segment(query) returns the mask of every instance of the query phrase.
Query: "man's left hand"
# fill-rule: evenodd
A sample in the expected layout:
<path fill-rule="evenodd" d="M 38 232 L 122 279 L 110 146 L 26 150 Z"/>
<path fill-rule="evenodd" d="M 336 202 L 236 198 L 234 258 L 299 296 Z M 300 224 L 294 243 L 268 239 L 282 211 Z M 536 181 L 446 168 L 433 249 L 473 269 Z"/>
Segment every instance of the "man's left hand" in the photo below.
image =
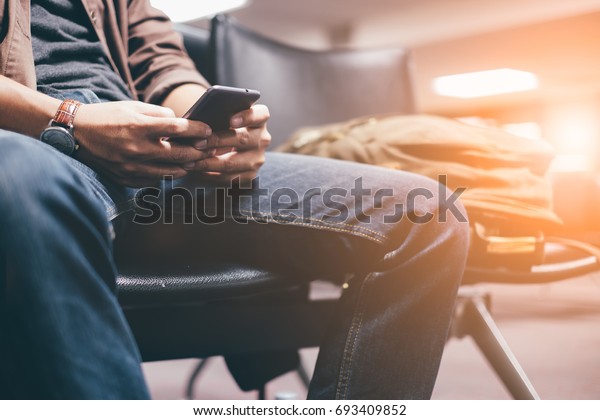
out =
<path fill-rule="evenodd" d="M 231 130 L 213 133 L 207 140 L 206 147 L 212 156 L 195 162 L 195 169 L 188 170 L 192 176 L 197 176 L 221 184 L 230 184 L 234 179 L 239 178 L 241 182 L 246 182 L 255 178 L 265 161 L 265 152 L 271 141 L 271 136 L 267 130 L 266 123 L 269 118 L 269 109 L 263 105 L 255 105 L 248 109 L 235 115 L 230 119 Z"/>

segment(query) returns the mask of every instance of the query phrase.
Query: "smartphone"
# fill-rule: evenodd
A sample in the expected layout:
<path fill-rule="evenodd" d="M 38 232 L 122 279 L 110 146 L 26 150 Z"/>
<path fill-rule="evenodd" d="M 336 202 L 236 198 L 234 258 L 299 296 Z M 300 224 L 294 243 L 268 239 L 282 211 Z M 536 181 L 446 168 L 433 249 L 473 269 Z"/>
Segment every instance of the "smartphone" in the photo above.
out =
<path fill-rule="evenodd" d="M 203 122 L 209 125 L 214 132 L 226 130 L 230 129 L 230 120 L 233 115 L 249 108 L 260 98 L 260 93 L 255 90 L 216 85 L 209 88 L 187 112 L 183 117 L 189 119 Z"/>

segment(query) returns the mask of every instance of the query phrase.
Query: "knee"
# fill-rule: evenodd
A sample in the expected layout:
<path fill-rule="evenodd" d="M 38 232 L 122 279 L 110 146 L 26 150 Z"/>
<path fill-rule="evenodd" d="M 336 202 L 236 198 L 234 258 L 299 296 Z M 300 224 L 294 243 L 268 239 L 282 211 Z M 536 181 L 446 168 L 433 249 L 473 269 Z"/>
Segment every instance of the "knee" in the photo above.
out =
<path fill-rule="evenodd" d="M 27 137 L 7 132 L 0 132 L 0 206 L 2 230 L 9 233 L 13 229 L 22 229 L 24 225 L 41 227 L 49 221 L 44 216 L 55 214 L 63 216 L 98 207 L 90 190 L 84 183 L 77 172 L 68 161 L 67 157 L 40 143 Z"/>
<path fill-rule="evenodd" d="M 400 243 L 404 243 L 408 239 L 413 239 L 418 248 L 430 250 L 437 249 L 447 256 L 457 260 L 465 260 L 468 251 L 470 232 L 467 214 L 465 209 L 460 200 L 463 189 L 452 191 L 437 181 L 420 175 L 400 173 L 397 180 L 398 185 L 402 185 L 402 197 L 397 198 L 403 207 L 403 212 L 397 212 L 402 219 L 394 231 L 403 233 Z M 391 177 L 392 183 L 397 178 Z"/>
<path fill-rule="evenodd" d="M 453 235 L 464 238 L 468 238 L 469 227 L 467 213 L 460 199 L 465 188 L 459 188 L 453 191 L 448 188 L 443 184 L 430 178 L 415 175 L 418 179 L 420 186 L 412 189 L 407 197 L 407 213 L 410 220 L 414 222 L 419 222 L 430 223 L 440 229 L 448 232 Z"/>
<path fill-rule="evenodd" d="M 454 254 L 454 258 L 458 261 L 462 261 L 466 263 L 467 256 L 470 246 L 470 239 L 471 231 L 466 210 L 460 200 L 460 195 L 464 190 L 460 189 L 452 191 L 441 184 L 438 184 L 439 191 L 436 196 L 435 213 L 436 218 L 434 225 L 438 232 L 438 237 L 446 243 L 446 247 L 448 254 Z"/>

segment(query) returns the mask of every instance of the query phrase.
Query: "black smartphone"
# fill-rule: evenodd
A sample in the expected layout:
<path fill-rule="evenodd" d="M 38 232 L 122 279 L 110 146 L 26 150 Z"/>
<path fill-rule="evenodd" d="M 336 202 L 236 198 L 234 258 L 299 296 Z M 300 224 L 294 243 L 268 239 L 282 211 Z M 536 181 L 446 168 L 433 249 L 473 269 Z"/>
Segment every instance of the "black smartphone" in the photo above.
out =
<path fill-rule="evenodd" d="M 216 85 L 209 88 L 187 112 L 183 117 L 189 119 L 203 122 L 209 125 L 214 132 L 219 131 L 230 129 L 230 119 L 235 114 L 251 107 L 260 98 L 260 93 L 255 90 Z"/>

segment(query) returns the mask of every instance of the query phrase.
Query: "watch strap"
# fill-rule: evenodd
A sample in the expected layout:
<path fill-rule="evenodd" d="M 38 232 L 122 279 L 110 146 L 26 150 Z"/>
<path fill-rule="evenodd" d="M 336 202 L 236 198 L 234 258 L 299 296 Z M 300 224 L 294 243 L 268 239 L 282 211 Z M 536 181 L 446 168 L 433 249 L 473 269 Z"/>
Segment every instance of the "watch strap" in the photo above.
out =
<path fill-rule="evenodd" d="M 62 126 L 70 130 L 71 130 L 73 126 L 73 122 L 77 111 L 81 104 L 81 103 L 75 100 L 69 99 L 65 99 L 60 105 L 53 119 L 50 124 Z"/>

